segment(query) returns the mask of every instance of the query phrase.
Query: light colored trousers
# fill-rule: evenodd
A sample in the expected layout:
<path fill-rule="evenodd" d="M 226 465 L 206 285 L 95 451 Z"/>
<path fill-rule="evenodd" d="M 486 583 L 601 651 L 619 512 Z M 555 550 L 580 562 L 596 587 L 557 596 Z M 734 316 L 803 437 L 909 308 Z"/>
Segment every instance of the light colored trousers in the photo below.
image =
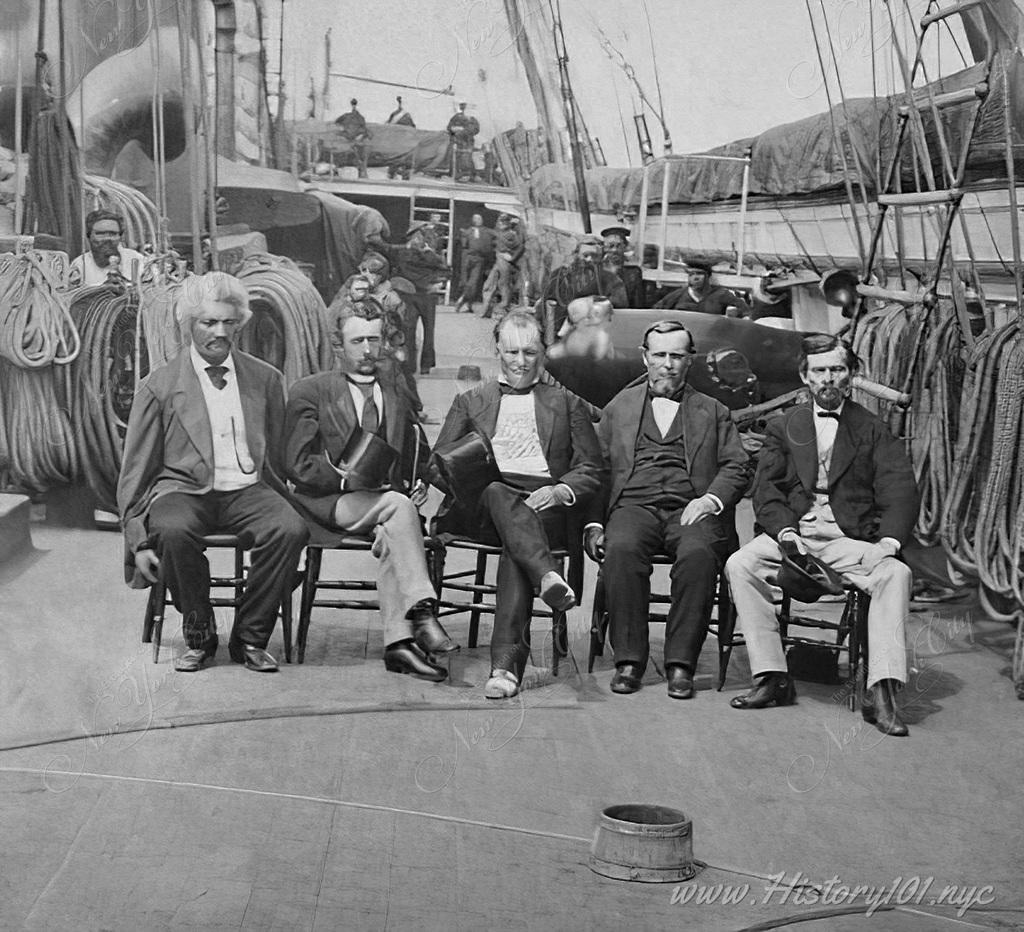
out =
<path fill-rule="evenodd" d="M 883 559 L 868 572 L 861 561 L 865 557 L 872 559 L 873 544 L 843 536 L 827 539 L 801 534 L 809 553 L 823 561 L 871 596 L 868 614 L 868 687 L 886 678 L 906 682 L 905 624 L 911 592 L 911 570 L 891 556 Z M 737 625 L 745 640 L 751 671 L 754 676 L 768 672 L 786 672 L 787 665 L 772 597 L 772 587 L 766 580 L 777 575 L 781 560 L 780 546 L 769 536 L 761 533 L 727 560 L 726 569 L 737 614 Z"/>
<path fill-rule="evenodd" d="M 335 508 L 335 522 L 343 531 L 374 536 L 373 552 L 378 560 L 377 582 L 380 611 L 383 622 L 385 647 L 410 638 L 413 634 L 411 621 L 405 616 L 418 601 L 437 597 L 427 572 L 422 530 L 417 509 L 410 499 L 398 492 L 353 491 L 341 495 Z"/>

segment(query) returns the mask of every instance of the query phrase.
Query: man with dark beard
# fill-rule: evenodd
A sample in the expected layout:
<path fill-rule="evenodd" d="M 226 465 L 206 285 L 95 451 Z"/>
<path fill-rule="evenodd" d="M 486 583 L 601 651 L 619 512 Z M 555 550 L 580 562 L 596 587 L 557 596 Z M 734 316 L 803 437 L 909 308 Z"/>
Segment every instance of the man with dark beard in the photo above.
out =
<path fill-rule="evenodd" d="M 763 532 L 729 559 L 727 571 L 755 682 L 752 691 L 731 701 L 734 708 L 748 709 L 791 704 L 795 697 L 767 580 L 778 573 L 783 551 L 812 554 L 871 596 L 868 618 L 868 695 L 861 710 L 865 719 L 884 733 L 901 737 L 909 734 L 895 707 L 894 693 L 906 681 L 905 626 L 911 590 L 911 570 L 897 559 L 903 545 L 910 540 L 920 501 L 912 467 L 902 444 L 893 437 L 883 422 L 848 397 L 858 361 L 850 346 L 831 334 L 812 334 L 804 339 L 798 372 L 812 397 L 811 403 L 798 406 L 769 423 L 754 483 L 753 497 L 756 525 Z"/>
<path fill-rule="evenodd" d="M 603 242 L 603 253 L 602 266 L 605 270 L 618 276 L 623 282 L 629 307 L 634 308 L 645 307 L 645 288 L 641 268 L 634 264 L 627 264 L 626 259 L 628 244 L 629 230 L 620 226 L 612 226 L 601 231 Z"/>
<path fill-rule="evenodd" d="M 598 432 L 605 463 L 612 473 L 597 520 L 585 527 L 584 546 L 590 558 L 602 563 L 616 669 L 610 688 L 615 693 L 633 693 L 640 688 L 649 653 L 649 610 L 652 557 L 659 552 L 675 557 L 671 572 L 671 598 L 666 625 L 664 658 L 669 697 L 686 700 L 694 696 L 693 675 L 706 635 L 718 574 L 735 540 L 734 508 L 749 485 L 749 461 L 727 407 L 687 385 L 686 377 L 695 349 L 692 336 L 679 321 L 665 320 L 653 324 L 644 334 L 642 347 L 647 376 L 622 390 L 604 409 Z"/>
<path fill-rule="evenodd" d="M 100 209 L 90 212 L 85 219 L 85 230 L 90 249 L 72 261 L 69 272 L 72 287 L 100 285 L 105 282 L 112 271 L 131 280 L 141 270 L 146 257 L 140 253 L 124 246 L 122 242 L 125 228 L 123 218 L 111 210 Z M 111 267 L 111 260 L 115 256 L 117 261 Z"/>
<path fill-rule="evenodd" d="M 546 306 L 550 304 L 552 337 L 559 332 L 567 317 L 568 304 L 576 298 L 594 295 L 605 295 L 615 308 L 629 307 L 625 288 L 620 277 L 602 267 L 603 243 L 598 236 L 586 236 L 578 244 L 571 261 L 550 273 L 537 306 L 537 312 L 545 318 L 549 310 Z"/>

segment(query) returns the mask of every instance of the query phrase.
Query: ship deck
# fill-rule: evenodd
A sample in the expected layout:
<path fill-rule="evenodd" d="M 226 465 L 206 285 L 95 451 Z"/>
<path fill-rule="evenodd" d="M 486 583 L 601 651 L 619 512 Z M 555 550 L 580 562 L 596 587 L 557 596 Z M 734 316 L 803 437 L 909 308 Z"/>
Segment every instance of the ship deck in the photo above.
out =
<path fill-rule="evenodd" d="M 0 816 L 4 851 L 0 885 L 0 928 L 45 930 L 256 929 L 600 930 L 690 928 L 713 930 L 796 927 L 807 930 L 1024 928 L 1024 853 L 1020 791 L 1022 708 L 1008 679 L 1014 632 L 967 601 L 914 611 L 909 628 L 912 675 L 901 701 L 912 731 L 908 739 L 886 738 L 845 707 L 842 687 L 800 683 L 795 707 L 735 712 L 728 701 L 747 686 L 745 651 L 736 649 L 722 693 L 704 687 L 691 702 L 671 701 L 653 667 L 635 696 L 611 695 L 609 655 L 586 673 L 592 567 L 588 567 L 587 601 L 571 614 L 572 651 L 554 678 L 545 669 L 542 626 L 536 626 L 534 668 L 519 699 L 495 703 L 483 699 L 490 625 L 482 623 L 481 644 L 454 657 L 449 681 L 435 686 L 384 672 L 379 621 L 369 613 L 315 610 L 305 663 L 258 677 L 223 657 L 198 675 L 175 674 L 171 661 L 182 642 L 171 612 L 158 665 L 139 639 L 146 595 L 122 585 L 120 535 L 96 530 L 60 528 L 37 519 L 32 528 L 35 550 L 0 568 L 3 621 Z M 602 808 L 632 801 L 680 808 L 692 821 L 694 855 L 704 867 L 690 884 L 649 884 L 606 879 L 588 869 L 589 845 Z M 470 359 L 489 368 L 488 323 L 442 311 L 438 323 L 439 370 L 421 383 L 428 409 L 442 415 L 455 392 L 455 366 Z M 715 642 L 709 638 L 698 671 L 705 686 L 718 668 Z M 358 554 L 346 560 L 346 575 L 370 573 L 372 557 Z M 465 646 L 469 618 L 458 615 L 445 623 Z M 337 554 L 329 554 L 324 575 L 338 568 Z M 281 656 L 279 630 L 269 648 Z"/>

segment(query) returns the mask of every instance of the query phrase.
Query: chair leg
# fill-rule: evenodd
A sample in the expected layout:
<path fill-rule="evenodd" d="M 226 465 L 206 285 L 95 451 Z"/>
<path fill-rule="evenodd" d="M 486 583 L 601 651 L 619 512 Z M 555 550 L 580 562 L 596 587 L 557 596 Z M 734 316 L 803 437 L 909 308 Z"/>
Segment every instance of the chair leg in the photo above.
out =
<path fill-rule="evenodd" d="M 560 660 L 568 655 L 567 632 L 567 616 L 565 612 L 554 611 L 552 615 L 552 675 L 557 676 L 559 672 L 559 666 Z"/>
<path fill-rule="evenodd" d="M 281 611 L 282 634 L 284 643 L 285 661 L 290 664 L 292 661 L 292 621 L 293 617 L 292 592 L 289 590 L 285 595 L 282 602 Z"/>
<path fill-rule="evenodd" d="M 485 584 L 487 565 L 487 554 L 481 551 L 477 553 L 474 581 L 475 590 L 471 601 L 475 604 L 483 601 L 483 594 L 479 589 Z M 481 611 L 475 608 L 470 610 L 470 623 L 468 639 L 468 647 L 473 648 L 477 647 L 478 630 Z"/>
<path fill-rule="evenodd" d="M 234 553 L 234 579 L 236 580 L 234 588 L 233 623 L 237 622 L 238 614 L 241 602 L 244 594 L 246 569 L 245 568 L 245 552 L 241 547 L 236 547 Z"/>
<path fill-rule="evenodd" d="M 446 559 L 446 552 L 444 546 L 438 541 L 433 541 L 428 545 L 427 554 L 427 562 L 428 574 L 438 599 L 441 599 L 444 577 L 444 571 Z"/>
<path fill-rule="evenodd" d="M 149 623 L 149 639 L 144 632 L 143 641 L 150 640 L 153 646 L 153 662 L 158 664 L 162 635 L 162 630 L 166 606 L 166 585 L 163 580 L 158 578 L 151 588 L 147 610 L 147 619 Z"/>
<path fill-rule="evenodd" d="M 306 564 L 301 597 L 299 623 L 297 637 L 297 661 L 300 665 L 304 662 L 307 634 L 314 602 L 321 569 L 322 551 L 320 547 L 307 547 L 306 554 Z"/>
<path fill-rule="evenodd" d="M 605 605 L 606 601 L 606 592 L 602 572 L 600 568 L 596 577 L 591 623 L 590 640 L 587 669 L 588 673 L 592 673 L 596 656 L 603 656 L 606 632 L 608 624 L 608 617 Z"/>
<path fill-rule="evenodd" d="M 723 573 L 720 583 L 717 606 L 718 628 L 719 678 L 717 692 L 722 690 L 726 680 L 728 667 L 734 643 L 736 616 L 727 582 Z"/>

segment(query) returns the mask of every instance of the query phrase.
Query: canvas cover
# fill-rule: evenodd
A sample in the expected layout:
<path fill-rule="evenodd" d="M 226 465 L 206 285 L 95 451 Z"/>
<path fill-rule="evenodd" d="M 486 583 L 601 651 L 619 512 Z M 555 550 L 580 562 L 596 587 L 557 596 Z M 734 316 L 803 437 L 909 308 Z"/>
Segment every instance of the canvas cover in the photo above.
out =
<path fill-rule="evenodd" d="M 449 135 L 446 130 L 434 131 L 393 124 L 367 123 L 368 139 L 367 164 L 372 167 L 410 168 L 420 172 L 442 172 L 450 168 Z M 300 154 L 307 157 L 310 162 L 335 160 L 339 164 L 355 164 L 355 157 L 351 142 L 344 136 L 341 127 L 332 122 L 306 120 L 287 123 L 288 133 L 298 145 Z"/>

